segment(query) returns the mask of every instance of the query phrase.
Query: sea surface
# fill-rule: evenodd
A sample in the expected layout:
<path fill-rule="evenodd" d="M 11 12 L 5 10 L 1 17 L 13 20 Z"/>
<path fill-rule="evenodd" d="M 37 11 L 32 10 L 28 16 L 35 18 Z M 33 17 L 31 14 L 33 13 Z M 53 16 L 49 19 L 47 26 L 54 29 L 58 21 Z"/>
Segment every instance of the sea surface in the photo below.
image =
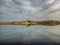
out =
<path fill-rule="evenodd" d="M 18 45 L 18 43 L 29 44 L 40 44 L 44 43 L 47 44 L 45 43 L 52 45 L 50 44 L 55 44 L 53 43 L 58 44 L 60 43 L 60 25 L 53 26 L 49 26 L 39 25 L 35 26 L 37 25 L 30 26 L 26 26 L 16 25 L 0 25 L 0 43 L 6 44 L 4 43 L 8 44 L 11 43 L 9 44 L 13 43 L 13 44 L 17 43 Z"/>

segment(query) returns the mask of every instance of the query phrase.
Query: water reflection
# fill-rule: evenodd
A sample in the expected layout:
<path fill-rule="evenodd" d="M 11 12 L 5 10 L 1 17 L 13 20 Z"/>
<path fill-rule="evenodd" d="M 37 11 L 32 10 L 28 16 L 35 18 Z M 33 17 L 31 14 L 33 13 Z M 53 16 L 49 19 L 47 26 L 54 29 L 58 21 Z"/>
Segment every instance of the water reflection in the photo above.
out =
<path fill-rule="evenodd" d="M 37 41 L 42 42 L 52 42 L 50 41 L 55 42 L 56 42 L 60 43 L 60 25 L 56 26 L 41 26 L 43 25 L 39 26 L 40 25 L 34 26 L 36 25 L 32 26 L 27 26 L 29 27 L 25 26 L 20 26 L 16 25 L 18 26 L 14 25 L 0 25 L 0 42 L 10 43 L 13 42 L 23 42 L 27 43 L 25 42 L 31 43 L 33 41 L 39 42 Z"/>

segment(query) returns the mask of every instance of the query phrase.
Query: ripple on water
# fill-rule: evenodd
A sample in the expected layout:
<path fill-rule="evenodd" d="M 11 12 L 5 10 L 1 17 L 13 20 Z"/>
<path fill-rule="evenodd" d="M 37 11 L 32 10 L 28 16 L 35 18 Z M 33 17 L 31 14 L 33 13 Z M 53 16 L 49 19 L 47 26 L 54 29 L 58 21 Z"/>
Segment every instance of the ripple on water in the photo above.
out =
<path fill-rule="evenodd" d="M 18 26 L 14 25 L 0 25 L 0 41 L 3 42 L 4 41 L 11 42 L 16 41 L 14 42 L 19 41 L 31 41 L 35 40 L 42 41 L 51 41 L 60 42 L 60 25 L 56 26 L 41 26 L 43 25 L 39 26 L 27 26 L 29 27 L 25 26 L 21 26 L 17 25 Z"/>

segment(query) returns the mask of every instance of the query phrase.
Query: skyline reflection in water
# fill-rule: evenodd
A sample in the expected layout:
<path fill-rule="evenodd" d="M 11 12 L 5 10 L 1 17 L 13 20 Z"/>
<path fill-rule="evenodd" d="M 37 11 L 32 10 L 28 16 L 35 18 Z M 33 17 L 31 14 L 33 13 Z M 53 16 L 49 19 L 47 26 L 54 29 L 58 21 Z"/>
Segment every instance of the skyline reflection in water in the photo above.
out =
<path fill-rule="evenodd" d="M 0 43 L 23 43 L 30 44 L 34 42 L 39 43 L 37 42 L 42 43 L 52 44 L 52 42 L 56 43 L 60 43 L 60 27 L 59 29 L 60 25 L 54 26 L 41 26 L 43 25 L 39 26 L 40 25 L 34 26 L 36 25 L 32 26 L 27 26 L 29 27 L 25 26 L 20 26 L 16 25 L 18 26 L 14 25 L 0 25 L 1 29 L 0 27 Z"/>

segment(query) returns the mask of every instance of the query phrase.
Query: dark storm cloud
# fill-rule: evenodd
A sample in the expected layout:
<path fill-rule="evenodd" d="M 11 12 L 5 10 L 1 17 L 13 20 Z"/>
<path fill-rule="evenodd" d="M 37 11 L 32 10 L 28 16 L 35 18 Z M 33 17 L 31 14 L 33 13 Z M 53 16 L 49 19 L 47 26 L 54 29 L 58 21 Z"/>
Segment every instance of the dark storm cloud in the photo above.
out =
<path fill-rule="evenodd" d="M 0 0 L 0 6 L 5 3 L 4 2 L 3 0 Z"/>
<path fill-rule="evenodd" d="M 16 0 L 12 0 L 14 4 L 22 6 L 21 5 L 23 4 L 21 2 Z"/>
<path fill-rule="evenodd" d="M 40 7 L 44 2 L 46 0 L 30 0 L 32 6 L 36 7 Z"/>
<path fill-rule="evenodd" d="M 46 10 L 53 4 L 48 4 L 48 0 L 30 0 L 31 4 L 33 7 L 37 7 L 42 8 L 42 12 L 44 10 Z"/>

